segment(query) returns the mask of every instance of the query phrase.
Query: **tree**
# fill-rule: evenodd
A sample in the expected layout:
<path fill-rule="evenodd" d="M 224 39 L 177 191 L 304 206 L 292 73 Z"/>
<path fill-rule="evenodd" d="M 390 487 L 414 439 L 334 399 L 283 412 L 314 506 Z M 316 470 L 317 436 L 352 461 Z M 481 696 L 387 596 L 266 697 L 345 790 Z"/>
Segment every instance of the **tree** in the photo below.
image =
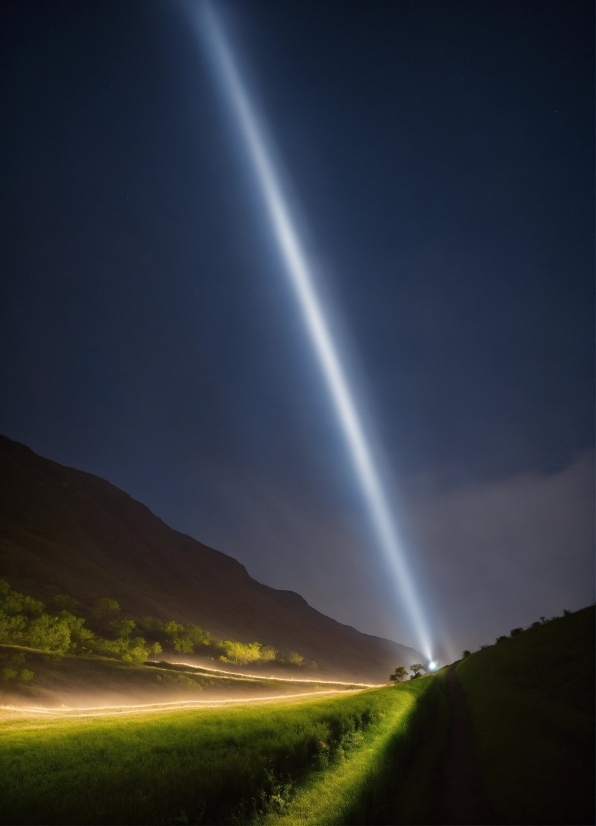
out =
<path fill-rule="evenodd" d="M 263 662 L 272 662 L 275 660 L 277 653 L 276 649 L 270 646 L 262 646 L 260 653 L 260 660 Z"/>
<path fill-rule="evenodd" d="M 46 614 L 42 614 L 42 616 L 32 620 L 26 633 L 25 642 L 30 647 L 37 648 L 50 653 L 61 654 L 65 654 L 69 649 L 71 642 L 71 637 L 69 624 L 61 618 L 50 616 Z"/>
<path fill-rule="evenodd" d="M 80 610 L 80 604 L 74 599 L 67 595 L 60 594 L 53 597 L 53 601 L 57 608 L 68 612 L 74 614 Z"/>
<path fill-rule="evenodd" d="M 398 666 L 390 676 L 389 678 L 391 682 L 399 683 L 406 679 L 408 673 L 406 667 L 402 666 Z"/>
<path fill-rule="evenodd" d="M 96 601 L 93 614 L 96 619 L 100 621 L 106 621 L 117 618 L 120 612 L 120 605 L 116 600 L 108 598 L 102 598 Z"/>
<path fill-rule="evenodd" d="M 462 654 L 462 658 L 466 658 L 466 657 L 470 656 L 471 652 L 470 650 L 464 650 Z"/>
<path fill-rule="evenodd" d="M 117 619 L 108 623 L 108 631 L 116 638 L 129 638 L 136 627 L 136 623 L 134 620 L 124 619 Z"/>
<path fill-rule="evenodd" d="M 145 663 L 149 655 L 149 650 L 143 637 L 136 637 L 131 640 L 121 640 L 126 644 L 126 648 L 121 655 L 122 659 L 131 663 L 140 664 Z"/>
<path fill-rule="evenodd" d="M 420 672 L 424 669 L 423 665 L 419 663 L 415 663 L 410 666 L 410 670 L 412 674 L 410 679 L 414 679 L 419 677 L 421 676 Z"/>
<path fill-rule="evenodd" d="M 304 657 L 297 652 L 291 651 L 288 658 L 289 663 L 296 666 L 301 666 L 303 662 Z"/>
<path fill-rule="evenodd" d="M 174 646 L 175 650 L 179 653 L 188 654 L 192 654 L 194 651 L 194 646 L 192 640 L 185 636 L 180 636 L 174 640 Z"/>
<path fill-rule="evenodd" d="M 222 641 L 219 648 L 224 652 L 219 659 L 224 662 L 227 662 L 239 665 L 243 665 L 258 661 L 260 658 L 260 653 L 261 645 L 257 642 L 245 644 L 233 641 Z"/>

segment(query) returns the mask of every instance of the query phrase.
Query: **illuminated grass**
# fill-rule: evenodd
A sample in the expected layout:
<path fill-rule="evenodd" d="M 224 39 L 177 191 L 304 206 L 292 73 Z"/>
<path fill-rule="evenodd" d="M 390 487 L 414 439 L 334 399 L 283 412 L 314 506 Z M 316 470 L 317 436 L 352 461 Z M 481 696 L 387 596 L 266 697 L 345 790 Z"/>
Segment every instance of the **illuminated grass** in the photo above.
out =
<path fill-rule="evenodd" d="M 366 691 L 346 697 L 300 703 L 138 715 L 124 718 L 32 720 L 4 720 L 0 727 L 0 818 L 3 823 L 148 823 L 197 822 L 207 823 L 246 822 L 275 805 L 275 797 L 288 781 L 298 782 L 322 763 L 328 753 L 339 755 L 343 744 L 373 735 L 371 740 L 362 739 L 362 746 L 370 747 L 377 736 L 383 738 L 413 706 L 412 692 L 390 688 Z M 348 760 L 339 767 L 358 776 L 357 766 Z M 363 752 L 362 767 L 368 771 L 372 760 Z"/>
<path fill-rule="evenodd" d="M 383 720 L 375 727 L 359 737 L 353 744 L 356 748 L 350 753 L 337 755 L 338 763 L 332 768 L 315 773 L 298 794 L 284 815 L 267 817 L 265 823 L 286 826 L 293 824 L 318 824 L 322 826 L 329 824 L 346 823 L 353 809 L 357 807 L 371 774 L 376 774 L 383 763 L 389 742 L 395 737 L 405 733 L 409 718 L 413 711 L 416 700 L 416 693 L 401 690 L 394 692 Z"/>
<path fill-rule="evenodd" d="M 407 804 L 408 793 L 422 779 L 423 799 L 429 799 L 426 778 L 433 763 L 418 760 L 429 731 L 436 732 L 438 727 L 429 725 L 429 712 L 436 707 L 438 678 L 429 677 L 395 688 L 377 689 L 331 699 L 252 707 L 183 711 L 112 718 L 5 720 L 0 724 L 0 821 L 6 823 L 198 823 L 209 824 L 262 822 L 307 823 L 361 823 L 363 811 L 369 823 L 395 822 L 396 805 Z"/>
<path fill-rule="evenodd" d="M 441 685 L 443 674 L 404 684 L 388 691 L 386 710 L 382 720 L 363 734 L 336 757 L 334 764 L 325 770 L 311 773 L 283 812 L 269 814 L 263 822 L 268 826 L 339 826 L 343 824 L 378 824 L 424 822 L 434 802 L 432 782 L 435 767 L 445 741 L 448 722 L 448 715 Z"/>

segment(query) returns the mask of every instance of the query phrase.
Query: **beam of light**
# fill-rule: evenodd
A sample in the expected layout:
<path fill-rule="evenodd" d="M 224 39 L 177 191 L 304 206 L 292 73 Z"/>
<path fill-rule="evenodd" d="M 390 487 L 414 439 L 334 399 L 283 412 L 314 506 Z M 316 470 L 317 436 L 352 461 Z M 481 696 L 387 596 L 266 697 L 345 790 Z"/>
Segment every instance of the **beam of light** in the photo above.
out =
<path fill-rule="evenodd" d="M 314 285 L 314 280 L 256 115 L 221 25 L 210 0 L 201 0 L 198 7 L 201 32 L 212 63 L 235 115 L 247 149 L 287 274 L 293 287 L 322 370 L 362 488 L 380 546 L 396 581 L 402 599 L 418 637 L 420 648 L 428 660 L 432 659 L 430 637 L 411 575 L 406 563 L 404 550 L 358 410 Z"/>

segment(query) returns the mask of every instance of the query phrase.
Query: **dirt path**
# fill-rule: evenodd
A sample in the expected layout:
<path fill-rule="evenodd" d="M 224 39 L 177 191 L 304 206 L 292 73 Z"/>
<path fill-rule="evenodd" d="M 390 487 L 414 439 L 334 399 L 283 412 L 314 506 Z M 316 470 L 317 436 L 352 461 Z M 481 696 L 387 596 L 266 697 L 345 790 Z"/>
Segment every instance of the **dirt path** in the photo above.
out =
<path fill-rule="evenodd" d="M 477 758 L 475 751 L 475 739 L 464 693 L 455 670 L 456 663 L 449 668 L 446 680 L 446 689 L 451 718 L 451 722 L 446 749 L 437 774 L 437 803 L 432 823 L 441 824 L 479 825 L 493 823 L 489 807 L 483 792 Z"/>

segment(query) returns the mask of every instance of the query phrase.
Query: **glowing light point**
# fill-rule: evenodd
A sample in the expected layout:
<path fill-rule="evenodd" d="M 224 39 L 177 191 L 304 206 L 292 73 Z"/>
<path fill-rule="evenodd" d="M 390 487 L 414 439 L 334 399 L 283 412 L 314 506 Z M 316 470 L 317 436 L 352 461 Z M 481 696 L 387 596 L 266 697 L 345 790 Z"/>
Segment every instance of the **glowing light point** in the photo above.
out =
<path fill-rule="evenodd" d="M 432 672 L 437 670 L 439 666 L 438 662 L 431 660 L 428 664 L 427 670 Z"/>
<path fill-rule="evenodd" d="M 210 0 L 202 0 L 192 7 L 199 13 L 193 17 L 199 25 L 199 32 L 227 101 L 238 124 L 239 132 L 243 139 L 288 278 L 293 288 L 342 429 L 370 515 L 380 548 L 392 573 L 403 603 L 411 619 L 421 650 L 428 661 L 432 661 L 430 637 L 421 608 L 421 603 L 407 565 L 404 550 L 358 409 L 319 297 L 315 287 L 315 281 L 286 199 L 256 112 L 249 96 L 221 24 Z"/>

